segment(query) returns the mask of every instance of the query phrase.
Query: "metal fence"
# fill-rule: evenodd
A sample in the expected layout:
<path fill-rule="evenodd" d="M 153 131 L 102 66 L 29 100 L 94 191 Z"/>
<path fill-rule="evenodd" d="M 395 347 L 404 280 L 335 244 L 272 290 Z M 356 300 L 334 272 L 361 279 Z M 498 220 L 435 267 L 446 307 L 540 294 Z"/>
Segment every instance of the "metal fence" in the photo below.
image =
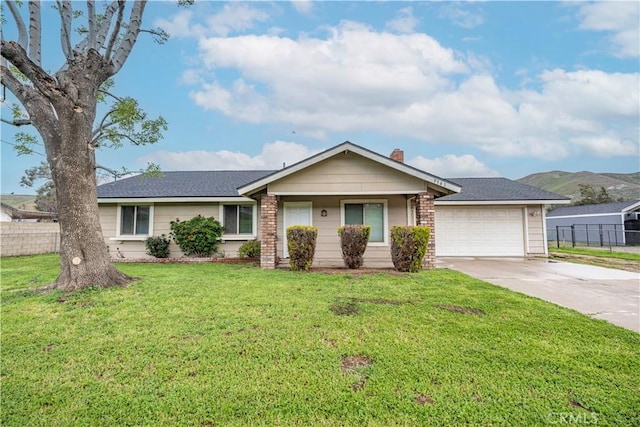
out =
<path fill-rule="evenodd" d="M 618 246 L 640 245 L 640 230 L 634 230 L 628 229 L 620 224 L 573 224 L 575 225 L 559 226 L 548 230 L 548 240 L 550 244 L 554 242 L 557 247 L 570 246 L 574 247 L 579 246 L 609 247 Z"/>

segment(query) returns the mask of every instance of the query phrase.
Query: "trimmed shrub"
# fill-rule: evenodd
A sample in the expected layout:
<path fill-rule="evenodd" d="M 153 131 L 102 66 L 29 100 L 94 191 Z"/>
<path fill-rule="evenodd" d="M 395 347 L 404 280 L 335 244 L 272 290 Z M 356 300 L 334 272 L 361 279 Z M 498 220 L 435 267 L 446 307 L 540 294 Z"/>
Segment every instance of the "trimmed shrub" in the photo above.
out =
<path fill-rule="evenodd" d="M 427 251 L 430 233 L 430 228 L 425 226 L 395 226 L 391 228 L 390 236 L 391 240 L 391 255 L 395 270 L 402 272 L 417 272 L 421 270 L 424 257 Z"/>
<path fill-rule="evenodd" d="M 186 256 L 207 257 L 216 252 L 218 243 L 223 232 L 223 228 L 219 221 L 212 217 L 204 217 L 200 215 L 186 221 L 177 220 L 170 223 L 171 231 L 171 236 L 181 249 Z"/>
<path fill-rule="evenodd" d="M 261 254 L 261 240 L 253 240 L 251 241 L 246 241 L 239 247 L 238 252 L 238 256 L 242 258 L 259 258 Z"/>
<path fill-rule="evenodd" d="M 154 236 L 148 237 L 145 241 L 146 253 L 157 258 L 168 258 L 170 251 L 170 240 L 164 233 L 160 236 Z"/>
<path fill-rule="evenodd" d="M 342 257 L 346 267 L 352 269 L 359 269 L 363 264 L 364 255 L 370 235 L 371 227 L 367 225 L 347 225 L 338 228 L 338 232 L 341 242 Z"/>
<path fill-rule="evenodd" d="M 308 271 L 311 267 L 315 251 L 318 231 L 316 227 L 310 226 L 292 226 L 287 228 L 287 244 L 289 255 L 289 262 L 291 270 L 296 271 Z"/>

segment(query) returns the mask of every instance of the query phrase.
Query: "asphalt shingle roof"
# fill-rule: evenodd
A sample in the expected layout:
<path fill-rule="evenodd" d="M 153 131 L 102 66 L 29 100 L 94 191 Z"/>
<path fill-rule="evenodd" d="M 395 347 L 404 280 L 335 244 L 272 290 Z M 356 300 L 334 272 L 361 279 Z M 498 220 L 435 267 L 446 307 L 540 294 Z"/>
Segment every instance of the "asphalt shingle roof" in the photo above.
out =
<path fill-rule="evenodd" d="M 620 214 L 629 207 L 640 202 L 640 200 L 632 201 L 617 202 L 602 204 L 572 206 L 568 206 L 555 209 L 547 213 L 547 217 L 567 216 L 578 215 L 603 214 Z"/>
<path fill-rule="evenodd" d="M 437 199 L 439 201 L 496 201 L 519 200 L 556 200 L 560 201 L 569 199 L 568 197 L 561 195 L 504 178 L 448 178 L 448 180 L 454 182 L 463 188 L 460 193 L 448 195 Z"/>
<path fill-rule="evenodd" d="M 262 178 L 277 171 L 255 170 L 246 170 L 242 171 L 195 171 L 163 172 L 163 177 L 132 177 L 98 186 L 98 197 L 102 199 L 115 198 L 157 198 L 180 197 L 238 197 L 237 188 Z M 505 178 L 452 178 L 448 180 L 462 187 L 462 192 L 437 199 L 445 201 L 493 201 L 522 200 L 568 200 L 563 196 L 513 181 Z"/>
<path fill-rule="evenodd" d="M 186 171 L 164 172 L 161 177 L 146 177 L 136 176 L 98 186 L 98 198 L 156 198 L 179 197 L 238 197 L 237 188 L 274 172 L 262 170 L 246 170 L 244 171 Z"/>

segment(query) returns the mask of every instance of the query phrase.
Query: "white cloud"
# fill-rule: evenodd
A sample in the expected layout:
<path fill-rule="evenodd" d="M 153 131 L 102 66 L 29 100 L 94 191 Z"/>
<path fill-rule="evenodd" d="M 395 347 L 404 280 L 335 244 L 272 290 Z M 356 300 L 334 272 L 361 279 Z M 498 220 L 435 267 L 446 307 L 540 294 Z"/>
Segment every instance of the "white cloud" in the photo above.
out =
<path fill-rule="evenodd" d="M 475 158 L 473 155 L 467 154 L 459 156 L 449 154 L 438 158 L 430 159 L 418 156 L 406 162 L 415 167 L 438 176 L 446 178 L 463 177 L 492 177 L 499 176 L 498 172 L 490 168 Z"/>
<path fill-rule="evenodd" d="M 242 152 L 225 150 L 217 151 L 195 151 L 179 152 L 159 151 L 148 154 L 138 159 L 139 163 L 153 162 L 160 165 L 163 170 L 269 170 L 282 168 L 283 164 L 290 165 L 317 153 L 304 145 L 292 142 L 277 141 L 264 144 L 260 154 L 253 156 Z"/>
<path fill-rule="evenodd" d="M 478 26 L 484 23 L 485 19 L 483 13 L 478 10 L 471 10 L 469 3 L 451 2 L 442 5 L 439 10 L 439 16 L 448 19 L 455 25 L 464 28 L 470 29 Z"/>
<path fill-rule="evenodd" d="M 305 35 L 296 39 L 273 35 L 247 35 L 232 37 L 200 37 L 201 64 L 196 75 L 184 76 L 194 83 L 190 95 L 196 104 L 234 119 L 251 123 L 283 123 L 300 133 L 320 138 L 331 132 L 373 132 L 434 143 L 470 146 L 498 156 L 527 156 L 548 159 L 559 159 L 576 153 L 589 153 L 596 156 L 625 155 L 638 152 L 637 145 L 620 141 L 639 141 L 637 119 L 640 115 L 640 81 L 638 73 L 614 73 L 585 69 L 574 71 L 554 69 L 526 77 L 537 87 L 512 90 L 497 85 L 490 61 L 471 52 L 463 55 L 445 47 L 425 33 L 397 34 L 378 32 L 363 24 L 355 22 L 342 22 L 339 26 L 326 28 L 328 35 L 324 38 Z M 230 82 L 216 80 L 214 76 L 228 69 L 238 76 Z M 603 149 L 597 141 L 617 141 L 611 151 Z"/>
<path fill-rule="evenodd" d="M 262 10 L 252 7 L 245 3 L 237 2 L 226 3 L 220 12 L 207 18 L 208 28 L 215 34 L 225 36 L 232 32 L 243 31 L 253 28 L 255 22 L 265 21 L 269 18 L 268 14 Z"/>
<path fill-rule="evenodd" d="M 636 57 L 640 56 L 640 3 L 636 1 L 609 1 L 605 2 L 592 2 L 579 4 L 578 14 L 581 20 L 580 25 L 580 29 L 595 31 L 602 31 L 610 33 L 610 42 L 614 50 L 613 55 L 621 57 Z"/>
<path fill-rule="evenodd" d="M 170 34 L 171 37 L 178 37 L 180 38 L 197 36 L 204 33 L 204 29 L 201 25 L 193 23 L 192 20 L 193 15 L 191 10 L 182 10 L 174 15 L 171 19 L 159 18 L 154 21 L 154 26 L 159 27 L 163 29 Z"/>
<path fill-rule="evenodd" d="M 418 23 L 418 21 L 413 14 L 413 11 L 411 7 L 401 8 L 397 13 L 396 18 L 387 22 L 385 27 L 389 30 L 394 31 L 398 33 L 413 33 Z"/>
<path fill-rule="evenodd" d="M 310 14 L 313 9 L 313 1 L 311 0 L 292 0 L 291 2 L 293 7 L 300 13 L 305 14 Z"/>
<path fill-rule="evenodd" d="M 227 36 L 231 33 L 245 31 L 253 28 L 256 22 L 262 22 L 268 20 L 269 16 L 265 11 L 252 7 L 245 3 L 235 2 L 225 4 L 219 12 L 208 16 L 205 20 L 206 24 L 195 23 L 195 18 L 191 10 L 183 10 L 177 13 L 170 19 L 160 18 L 155 21 L 154 25 L 164 29 L 172 36 L 179 37 L 201 37 L 210 35 Z"/>
<path fill-rule="evenodd" d="M 578 150 L 585 152 L 587 154 L 603 158 L 607 158 L 619 156 L 635 156 L 637 157 L 640 151 L 639 142 L 625 141 L 619 140 L 614 137 L 609 137 L 604 136 L 600 137 L 588 137 L 574 138 L 572 141 Z"/>

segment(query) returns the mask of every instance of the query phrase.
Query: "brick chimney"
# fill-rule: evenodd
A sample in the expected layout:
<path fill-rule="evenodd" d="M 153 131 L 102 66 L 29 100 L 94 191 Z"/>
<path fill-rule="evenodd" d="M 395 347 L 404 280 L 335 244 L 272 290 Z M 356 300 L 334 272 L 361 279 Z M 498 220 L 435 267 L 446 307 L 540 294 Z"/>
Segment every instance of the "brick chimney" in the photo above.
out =
<path fill-rule="evenodd" d="M 396 148 L 396 149 L 392 150 L 394 151 L 390 154 L 390 158 L 394 160 L 399 162 L 404 163 L 404 152 L 401 150 Z"/>

